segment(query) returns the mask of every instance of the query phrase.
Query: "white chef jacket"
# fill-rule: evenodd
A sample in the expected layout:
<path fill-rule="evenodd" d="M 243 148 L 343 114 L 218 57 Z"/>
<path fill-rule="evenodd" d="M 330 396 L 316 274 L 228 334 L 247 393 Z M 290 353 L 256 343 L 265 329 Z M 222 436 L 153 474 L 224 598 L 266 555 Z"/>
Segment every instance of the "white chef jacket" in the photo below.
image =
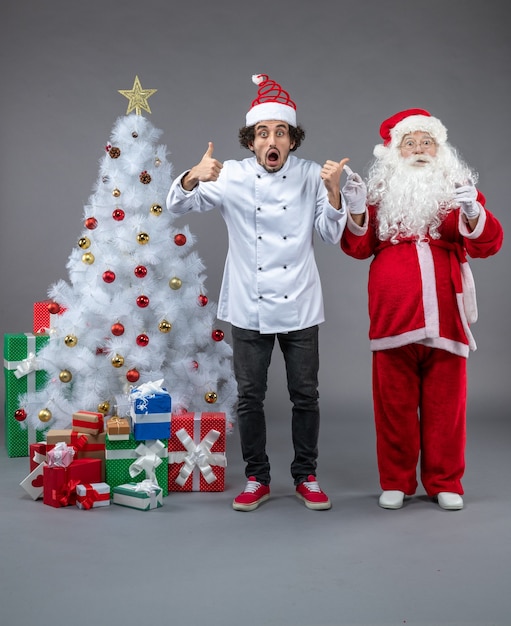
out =
<path fill-rule="evenodd" d="M 343 199 L 341 209 L 337 210 L 329 203 L 326 189 L 320 175 L 321 167 L 317 163 L 289 155 L 282 169 L 270 174 L 252 157 L 240 161 L 226 160 L 217 181 L 200 183 L 191 191 L 184 190 L 180 182 L 186 171 L 174 180 L 167 197 L 167 207 L 172 213 L 183 214 L 189 211 L 206 211 L 218 208 L 226 223 L 229 243 L 218 305 L 217 317 L 241 328 L 267 333 L 289 332 L 310 327 L 324 321 L 322 289 L 313 249 L 314 228 L 325 242 L 337 244 L 346 225 L 346 209 Z"/>

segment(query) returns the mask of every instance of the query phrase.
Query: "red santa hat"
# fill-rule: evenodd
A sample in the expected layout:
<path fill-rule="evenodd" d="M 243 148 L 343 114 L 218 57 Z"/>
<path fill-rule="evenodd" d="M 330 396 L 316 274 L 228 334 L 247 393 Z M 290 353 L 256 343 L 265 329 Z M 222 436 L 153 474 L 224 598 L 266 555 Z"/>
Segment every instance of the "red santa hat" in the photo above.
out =
<path fill-rule="evenodd" d="M 287 122 L 291 126 L 296 127 L 296 105 L 291 99 L 289 95 L 279 84 L 272 80 L 265 74 L 252 75 L 252 81 L 259 86 L 257 97 L 251 104 L 251 108 L 246 115 L 246 125 L 251 126 L 263 120 L 275 120 Z"/>
<path fill-rule="evenodd" d="M 447 140 L 447 130 L 440 120 L 434 117 L 427 111 L 423 109 L 411 108 L 397 113 L 384 121 L 380 127 L 380 135 L 385 142 L 376 146 L 373 152 L 376 157 L 382 157 L 388 148 L 397 148 L 401 143 L 404 136 L 417 131 L 422 131 L 431 135 L 437 144 L 444 144 Z"/>

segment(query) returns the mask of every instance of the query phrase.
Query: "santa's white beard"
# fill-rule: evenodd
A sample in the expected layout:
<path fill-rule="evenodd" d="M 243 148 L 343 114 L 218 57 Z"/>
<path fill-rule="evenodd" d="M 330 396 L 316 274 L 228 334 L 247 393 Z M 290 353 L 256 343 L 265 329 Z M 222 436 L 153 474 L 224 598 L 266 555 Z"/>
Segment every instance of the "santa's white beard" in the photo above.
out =
<path fill-rule="evenodd" d="M 414 155 L 405 159 L 396 151 L 389 151 L 388 155 L 374 163 L 370 173 L 368 188 L 370 202 L 378 205 L 378 232 L 380 240 L 389 240 L 396 242 L 400 237 L 439 238 L 438 230 L 443 219 L 453 206 L 455 183 L 462 183 L 470 177 L 474 182 L 475 174 L 458 158 L 453 149 L 439 146 L 436 157 L 425 155 Z M 422 165 L 412 164 L 419 158 L 428 162 Z"/>

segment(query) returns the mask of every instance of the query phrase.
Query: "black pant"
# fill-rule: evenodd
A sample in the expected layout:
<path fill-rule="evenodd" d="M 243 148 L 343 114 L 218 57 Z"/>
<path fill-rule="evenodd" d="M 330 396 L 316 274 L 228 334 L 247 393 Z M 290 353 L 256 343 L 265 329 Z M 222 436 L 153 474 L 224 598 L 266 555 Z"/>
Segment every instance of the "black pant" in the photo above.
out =
<path fill-rule="evenodd" d="M 276 336 L 285 360 L 288 390 L 292 406 L 292 437 L 295 455 L 291 465 L 291 474 L 296 485 L 316 473 L 318 450 L 319 423 L 318 380 L 319 361 L 318 338 L 319 330 L 317 325 L 306 329 L 286 333 L 262 334 L 256 331 L 232 327 L 234 373 L 238 384 L 238 419 L 243 459 L 246 463 L 246 477 L 253 476 L 263 484 L 270 484 L 270 465 L 266 450 L 266 427 L 264 404 L 267 387 L 267 375 Z"/>

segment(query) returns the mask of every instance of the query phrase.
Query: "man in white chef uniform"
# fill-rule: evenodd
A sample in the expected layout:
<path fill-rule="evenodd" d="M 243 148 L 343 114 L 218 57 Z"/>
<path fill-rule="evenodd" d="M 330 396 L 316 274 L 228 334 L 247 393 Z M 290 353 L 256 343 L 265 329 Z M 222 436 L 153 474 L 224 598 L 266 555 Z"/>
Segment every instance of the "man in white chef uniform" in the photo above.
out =
<path fill-rule="evenodd" d="M 266 450 L 266 425 L 264 409 L 268 370 L 276 337 L 285 359 L 288 389 L 292 406 L 292 434 L 294 457 L 290 468 L 298 498 L 310 509 L 323 510 L 332 507 L 329 498 L 321 489 L 316 478 L 320 413 L 318 401 L 318 326 L 324 319 L 322 291 L 313 248 L 314 229 L 325 242 L 338 244 L 346 222 L 346 211 L 340 190 L 341 169 L 348 160 L 329 161 L 323 166 L 290 154 L 300 146 L 305 134 L 296 121 L 296 106 L 287 93 L 266 75 L 256 75 L 251 78 L 259 87 L 257 96 L 246 115 L 246 124 L 239 132 L 240 144 L 253 152 L 252 156 L 241 161 L 229 160 L 221 163 L 213 157 L 213 145 L 211 141 L 201 161 L 175 179 L 168 194 L 167 208 L 175 214 L 219 209 L 227 226 L 229 243 L 218 307 L 218 318 L 232 324 L 233 362 L 238 388 L 238 422 L 247 482 L 245 488 L 233 501 L 233 509 L 240 511 L 252 511 L 270 497 L 270 465 Z"/>

